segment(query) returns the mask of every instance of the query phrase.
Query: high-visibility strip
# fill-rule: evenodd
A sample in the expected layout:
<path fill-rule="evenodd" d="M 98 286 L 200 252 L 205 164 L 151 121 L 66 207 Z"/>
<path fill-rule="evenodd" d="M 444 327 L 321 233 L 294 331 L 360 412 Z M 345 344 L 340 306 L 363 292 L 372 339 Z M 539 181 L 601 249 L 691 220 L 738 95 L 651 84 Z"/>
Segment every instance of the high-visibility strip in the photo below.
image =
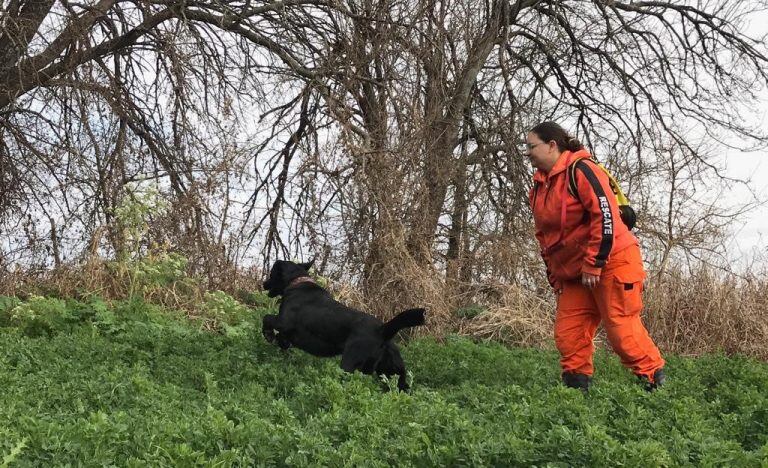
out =
<path fill-rule="evenodd" d="M 608 197 L 595 174 L 589 165 L 582 160 L 580 160 L 575 163 L 576 168 L 580 170 L 585 176 L 597 198 L 599 207 L 602 214 L 601 219 L 601 237 L 599 249 L 595 259 L 594 266 L 600 268 L 604 266 L 612 249 L 614 228 L 614 220 L 610 208 Z"/>

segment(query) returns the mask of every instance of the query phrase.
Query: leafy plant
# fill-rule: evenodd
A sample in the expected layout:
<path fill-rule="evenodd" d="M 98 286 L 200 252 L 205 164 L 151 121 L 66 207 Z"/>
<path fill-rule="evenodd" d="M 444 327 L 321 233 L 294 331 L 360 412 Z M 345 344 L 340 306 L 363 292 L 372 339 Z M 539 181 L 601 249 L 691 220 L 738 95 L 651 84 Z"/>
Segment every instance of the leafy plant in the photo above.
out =
<path fill-rule="evenodd" d="M 205 292 L 204 301 L 200 309 L 202 316 L 207 322 L 210 328 L 223 331 L 228 336 L 243 336 L 252 328 L 252 324 L 246 320 L 254 314 L 250 309 L 223 291 Z"/>
<path fill-rule="evenodd" d="M 0 463 L 11 466 L 77 465 L 184 466 L 713 466 L 764 466 L 768 461 L 768 364 L 737 356 L 712 355 L 694 359 L 667 355 L 668 384 L 656 393 L 646 393 L 614 357 L 603 351 L 597 353 L 595 383 L 588 396 L 560 385 L 555 351 L 513 348 L 451 336 L 440 342 L 426 337 L 402 346 L 414 390 L 409 394 L 394 391 L 395 380 L 380 382 L 365 375 L 342 372 L 337 358 L 323 359 L 293 350 L 283 351 L 266 342 L 258 331 L 258 321 L 265 308 L 254 311 L 222 292 L 206 294 L 200 309 L 219 324 L 214 334 L 182 314 L 135 299 L 108 303 L 94 297 L 85 302 L 33 297 L 26 301 L 10 301 L 17 317 L 0 331 Z M 48 317 L 54 333 L 29 334 L 28 323 Z"/>

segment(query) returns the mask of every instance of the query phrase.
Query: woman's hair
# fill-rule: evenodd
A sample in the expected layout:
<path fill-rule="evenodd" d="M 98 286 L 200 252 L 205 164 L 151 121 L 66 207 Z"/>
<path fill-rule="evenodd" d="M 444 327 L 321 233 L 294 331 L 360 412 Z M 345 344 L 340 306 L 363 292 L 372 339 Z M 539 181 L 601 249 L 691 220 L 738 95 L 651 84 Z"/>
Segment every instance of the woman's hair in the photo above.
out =
<path fill-rule="evenodd" d="M 554 122 L 547 121 L 539 124 L 532 128 L 530 131 L 535 134 L 544 142 L 555 141 L 559 151 L 578 151 L 584 147 L 578 139 L 568 134 L 561 126 Z"/>

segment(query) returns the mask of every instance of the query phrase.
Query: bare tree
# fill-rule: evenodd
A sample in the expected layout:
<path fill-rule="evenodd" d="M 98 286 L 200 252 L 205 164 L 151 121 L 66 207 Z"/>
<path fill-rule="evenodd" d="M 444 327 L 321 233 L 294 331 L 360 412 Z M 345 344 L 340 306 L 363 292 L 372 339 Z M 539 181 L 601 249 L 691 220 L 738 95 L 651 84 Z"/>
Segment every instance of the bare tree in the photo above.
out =
<path fill-rule="evenodd" d="M 743 23 L 766 8 L 766 3 L 729 0 L 690 2 L 403 0 L 289 0 L 270 2 L 132 2 L 113 0 L 79 3 L 62 0 L 4 0 L 0 34 L 0 209 L 5 209 L 3 232 L 14 232 L 30 218 L 47 220 L 45 229 L 32 222 L 28 237 L 49 246 L 36 254 L 42 264 L 61 263 L 96 244 L 119 256 L 125 248 L 119 219 L 113 216 L 132 183 L 155 183 L 172 208 L 165 219 L 152 220 L 154 240 L 168 239 L 190 256 L 192 265 L 210 278 L 261 253 L 256 263 L 307 252 L 306 242 L 331 266 L 362 283 L 371 299 L 413 300 L 426 286 L 408 296 L 413 277 L 464 284 L 497 279 L 529 283 L 525 273 L 538 264 L 526 200 L 530 171 L 515 148 L 527 128 L 544 119 L 555 119 L 576 130 L 598 157 L 612 164 L 637 191 L 650 174 L 679 184 L 679 165 L 719 178 L 718 169 L 695 141 L 733 137 L 749 147 L 764 145 L 767 137 L 740 120 L 739 108 L 768 80 L 765 42 L 741 33 Z M 711 225 L 692 221 L 690 227 L 663 235 L 647 232 L 667 247 L 698 245 Z"/>

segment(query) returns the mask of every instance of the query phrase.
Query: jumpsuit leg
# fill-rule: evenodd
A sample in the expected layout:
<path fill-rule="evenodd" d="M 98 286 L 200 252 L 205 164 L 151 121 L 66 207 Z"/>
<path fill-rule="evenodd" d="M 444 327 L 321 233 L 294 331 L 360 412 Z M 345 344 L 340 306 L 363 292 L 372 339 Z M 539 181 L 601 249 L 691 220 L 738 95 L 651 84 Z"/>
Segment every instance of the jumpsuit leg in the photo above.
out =
<path fill-rule="evenodd" d="M 556 346 L 561 356 L 560 362 L 563 373 L 571 372 L 591 376 L 593 372 L 594 337 L 601 319 L 596 303 L 590 291 L 578 282 L 565 282 L 562 292 L 558 297 L 557 311 L 555 320 L 554 335 Z"/>
<path fill-rule="evenodd" d="M 653 384 L 655 371 L 662 368 L 665 363 L 659 350 L 649 335 L 641 320 L 643 279 L 645 275 L 642 264 L 639 247 L 635 245 L 613 254 L 601 277 L 599 285 L 592 292 L 605 328 L 610 345 L 620 358 L 622 364 L 638 376 L 645 377 Z"/>

